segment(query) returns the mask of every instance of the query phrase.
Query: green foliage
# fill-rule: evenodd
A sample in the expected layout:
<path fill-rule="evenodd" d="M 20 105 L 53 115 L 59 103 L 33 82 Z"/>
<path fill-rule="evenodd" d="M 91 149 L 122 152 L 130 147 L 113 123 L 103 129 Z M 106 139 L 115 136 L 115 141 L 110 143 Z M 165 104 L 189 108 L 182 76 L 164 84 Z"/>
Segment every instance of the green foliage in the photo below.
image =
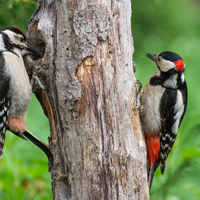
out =
<path fill-rule="evenodd" d="M 36 8 L 36 4 L 34 0 L 0 0 L 0 27 L 8 26 L 9 25 L 13 25 L 18 27 L 23 31 L 25 32 L 26 30 L 26 25 L 28 20 L 35 9 Z"/>
<path fill-rule="evenodd" d="M 200 109 L 199 78 L 200 70 L 199 66 L 200 60 L 199 54 L 200 50 L 200 42 L 199 37 L 200 25 L 199 21 L 200 13 L 200 2 L 194 0 L 190 1 L 186 0 L 181 1 L 177 0 L 172 1 L 166 0 L 159 3 L 155 1 L 143 0 L 140 1 L 132 0 L 132 31 L 134 40 L 135 48 L 133 59 L 136 64 L 137 71 L 135 76 L 145 85 L 150 75 L 157 70 L 156 65 L 149 59 L 145 57 L 145 53 L 150 53 L 157 54 L 163 51 L 169 50 L 178 53 L 183 59 L 186 65 L 185 76 L 188 86 L 188 106 L 185 116 L 178 132 L 178 136 L 174 146 L 168 158 L 165 174 L 161 176 L 160 169 L 156 171 L 152 186 L 151 195 L 151 200 L 170 199 L 184 200 L 191 199 L 200 199 L 200 190 L 199 186 L 200 182 L 200 175 L 199 171 L 200 161 Z"/>

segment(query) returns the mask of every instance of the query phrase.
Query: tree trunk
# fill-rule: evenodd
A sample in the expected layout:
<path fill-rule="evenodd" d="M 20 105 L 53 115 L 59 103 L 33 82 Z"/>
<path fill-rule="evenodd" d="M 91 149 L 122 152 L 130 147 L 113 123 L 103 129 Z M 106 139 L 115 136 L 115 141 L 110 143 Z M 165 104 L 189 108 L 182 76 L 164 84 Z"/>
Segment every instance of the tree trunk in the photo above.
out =
<path fill-rule="evenodd" d="M 37 0 L 37 7 L 28 24 L 28 39 L 32 46 L 40 52 L 43 56 L 40 63 L 41 69 L 38 76 L 46 90 L 39 89 L 36 81 L 34 85 L 34 91 L 50 121 L 51 135 L 49 143 L 55 161 L 50 167 L 52 179 L 52 187 L 54 199 L 58 200 L 65 199 L 149 199 L 146 170 L 146 148 L 140 125 L 138 111 L 134 109 L 136 96 L 136 89 L 132 63 L 133 43 L 131 32 L 131 0 L 78 0 Z M 31 76 L 33 63 L 27 61 L 30 76 Z"/>

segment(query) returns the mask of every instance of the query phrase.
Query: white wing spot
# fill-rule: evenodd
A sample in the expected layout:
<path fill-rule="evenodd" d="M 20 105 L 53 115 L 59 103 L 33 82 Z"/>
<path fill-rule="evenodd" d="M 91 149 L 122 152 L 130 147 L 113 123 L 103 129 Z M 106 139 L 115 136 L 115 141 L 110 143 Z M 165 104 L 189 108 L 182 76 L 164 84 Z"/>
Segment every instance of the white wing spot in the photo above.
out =
<path fill-rule="evenodd" d="M 1 112 L 0 110 L 0 116 L 3 116 L 5 112 L 3 109 Z"/>
<path fill-rule="evenodd" d="M 165 144 L 165 148 L 168 147 L 168 144 Z"/>
<path fill-rule="evenodd" d="M 175 107 L 174 106 L 175 111 L 176 115 L 175 113 L 174 119 L 175 121 L 171 129 L 172 132 L 175 136 L 177 133 L 181 117 L 184 111 L 184 107 L 182 95 L 180 91 L 178 89 L 177 91 L 177 99 Z"/>
<path fill-rule="evenodd" d="M 3 133 L 7 132 L 6 131 L 6 127 L 3 128 Z"/>
<path fill-rule="evenodd" d="M 164 156 L 161 152 L 161 158 L 164 159 Z"/>
<path fill-rule="evenodd" d="M 3 128 L 4 124 L 4 122 L 0 123 L 0 128 Z"/>
<path fill-rule="evenodd" d="M 3 118 L 3 122 L 6 123 L 7 119 L 7 117 L 5 115 Z"/>

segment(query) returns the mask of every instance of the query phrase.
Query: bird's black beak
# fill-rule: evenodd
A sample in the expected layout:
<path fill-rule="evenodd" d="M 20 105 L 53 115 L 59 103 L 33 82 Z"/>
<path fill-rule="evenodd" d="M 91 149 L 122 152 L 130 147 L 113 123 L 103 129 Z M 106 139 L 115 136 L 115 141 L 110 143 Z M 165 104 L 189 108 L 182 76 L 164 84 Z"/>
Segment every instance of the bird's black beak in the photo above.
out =
<path fill-rule="evenodd" d="M 22 52 L 22 54 L 23 56 L 28 55 L 32 55 L 37 59 L 41 58 L 41 55 L 33 49 L 27 46 L 24 46 Z"/>
<path fill-rule="evenodd" d="M 146 56 L 152 60 L 157 64 L 157 58 L 156 60 L 157 55 L 148 53 L 145 53 L 145 57 Z"/>

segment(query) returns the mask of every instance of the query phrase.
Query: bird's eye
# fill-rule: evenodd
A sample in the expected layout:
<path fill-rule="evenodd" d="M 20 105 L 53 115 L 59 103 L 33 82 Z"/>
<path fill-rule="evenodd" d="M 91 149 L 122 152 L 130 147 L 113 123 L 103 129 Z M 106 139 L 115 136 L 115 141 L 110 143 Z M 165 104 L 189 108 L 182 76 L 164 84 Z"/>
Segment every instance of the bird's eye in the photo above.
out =
<path fill-rule="evenodd" d="M 20 42 L 23 43 L 25 42 L 25 39 L 22 37 L 20 37 Z"/>
<path fill-rule="evenodd" d="M 159 55 L 158 57 L 158 61 L 161 61 L 161 57 Z"/>

